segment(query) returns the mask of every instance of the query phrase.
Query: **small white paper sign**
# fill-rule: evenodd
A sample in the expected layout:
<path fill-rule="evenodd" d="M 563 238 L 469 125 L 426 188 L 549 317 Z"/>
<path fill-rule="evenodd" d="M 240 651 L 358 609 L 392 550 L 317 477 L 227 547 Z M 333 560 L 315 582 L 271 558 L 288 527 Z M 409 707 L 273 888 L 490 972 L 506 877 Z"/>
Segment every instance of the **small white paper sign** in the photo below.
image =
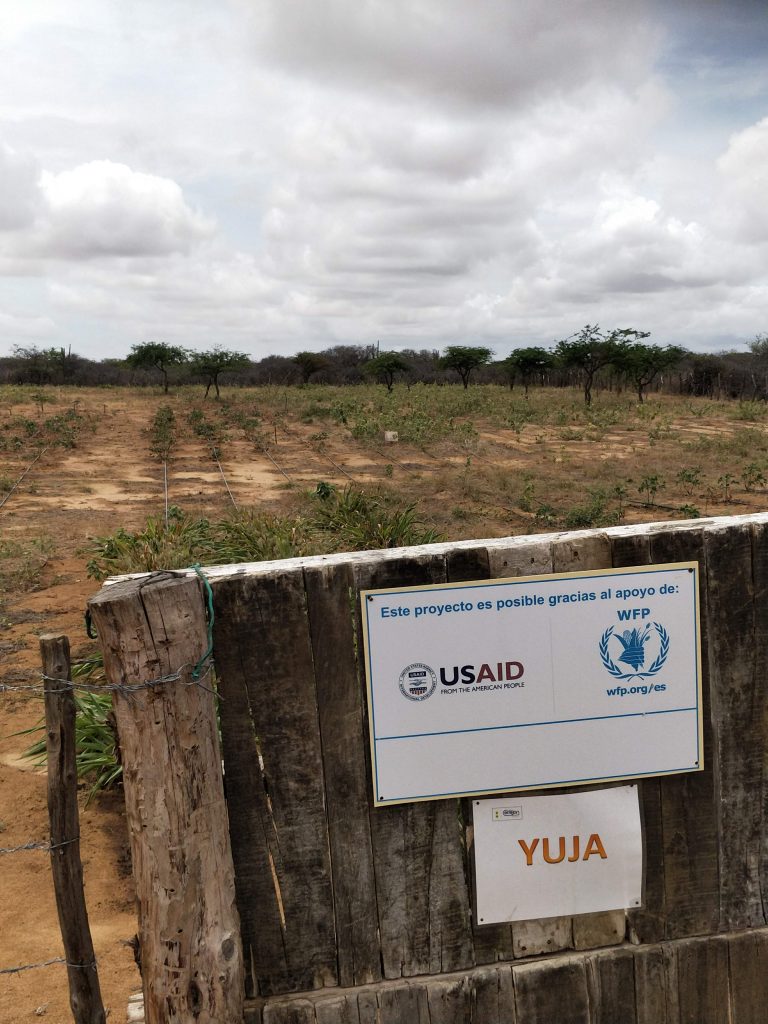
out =
<path fill-rule="evenodd" d="M 633 785 L 581 793 L 473 800 L 474 846 L 477 924 L 485 924 L 563 916 L 637 907 L 642 903 L 643 854 L 638 789 Z"/>

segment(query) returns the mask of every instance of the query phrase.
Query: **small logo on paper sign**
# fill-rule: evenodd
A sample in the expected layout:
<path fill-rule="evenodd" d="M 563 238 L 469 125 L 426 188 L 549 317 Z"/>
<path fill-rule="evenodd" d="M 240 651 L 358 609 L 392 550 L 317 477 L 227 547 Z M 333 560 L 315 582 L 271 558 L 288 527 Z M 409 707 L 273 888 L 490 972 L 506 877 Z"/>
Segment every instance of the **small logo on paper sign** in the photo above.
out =
<path fill-rule="evenodd" d="M 599 643 L 599 652 L 604 668 L 616 679 L 639 679 L 652 677 L 660 671 L 667 660 L 670 644 L 669 634 L 660 623 L 655 622 L 642 627 L 637 627 L 614 633 L 614 626 L 609 626 L 603 633 Z M 611 656 L 611 641 L 614 641 L 612 647 L 619 655 L 617 664 Z M 653 654 L 654 648 L 657 654 L 646 668 L 646 662 Z M 632 671 L 626 671 L 625 666 L 629 666 Z M 650 646 L 651 650 L 646 650 L 646 645 Z"/>
<path fill-rule="evenodd" d="M 509 805 L 505 806 L 492 807 L 492 817 L 494 821 L 502 821 L 521 820 L 523 816 L 522 811 L 522 805 Z"/>
<path fill-rule="evenodd" d="M 437 683 L 437 676 L 431 667 L 422 663 L 415 663 L 408 666 L 399 674 L 399 689 L 407 699 L 415 701 L 423 701 L 434 693 Z"/>

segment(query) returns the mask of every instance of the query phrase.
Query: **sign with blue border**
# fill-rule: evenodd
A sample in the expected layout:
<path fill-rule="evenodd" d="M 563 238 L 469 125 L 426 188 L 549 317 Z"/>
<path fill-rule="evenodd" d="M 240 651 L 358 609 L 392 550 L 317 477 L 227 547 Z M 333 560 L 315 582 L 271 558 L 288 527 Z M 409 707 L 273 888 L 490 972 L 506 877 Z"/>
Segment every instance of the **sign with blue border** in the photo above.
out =
<path fill-rule="evenodd" d="M 375 804 L 379 805 L 575 785 L 695 771 L 703 769 L 698 562 L 369 591 L 361 594 Z"/>

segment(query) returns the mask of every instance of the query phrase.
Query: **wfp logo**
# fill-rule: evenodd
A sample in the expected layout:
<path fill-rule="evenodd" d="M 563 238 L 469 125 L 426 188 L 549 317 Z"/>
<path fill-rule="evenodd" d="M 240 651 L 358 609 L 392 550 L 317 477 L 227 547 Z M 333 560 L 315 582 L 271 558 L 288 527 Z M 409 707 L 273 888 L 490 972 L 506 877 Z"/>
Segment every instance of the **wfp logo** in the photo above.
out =
<path fill-rule="evenodd" d="M 415 663 L 408 666 L 399 674 L 399 687 L 402 694 L 411 701 L 423 701 L 434 693 L 437 683 L 437 676 L 431 667 L 422 663 Z"/>
<path fill-rule="evenodd" d="M 614 633 L 614 626 L 608 627 L 602 635 L 599 644 L 599 652 L 604 667 L 614 677 L 621 680 L 649 678 L 657 674 L 663 667 L 668 657 L 670 642 L 669 634 L 660 623 L 656 622 L 643 626 Z M 656 656 L 646 669 L 646 663 L 655 648 Z M 617 665 L 611 654 L 611 646 L 619 655 Z M 645 647 L 650 644 L 650 653 Z M 629 666 L 630 671 L 621 666 Z"/>

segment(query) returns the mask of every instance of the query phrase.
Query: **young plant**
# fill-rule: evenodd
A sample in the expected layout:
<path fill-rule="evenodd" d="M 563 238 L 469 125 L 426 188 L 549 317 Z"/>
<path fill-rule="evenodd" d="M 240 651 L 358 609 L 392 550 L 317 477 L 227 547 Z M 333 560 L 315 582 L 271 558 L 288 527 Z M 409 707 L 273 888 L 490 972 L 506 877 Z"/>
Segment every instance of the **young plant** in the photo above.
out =
<path fill-rule="evenodd" d="M 657 474 L 645 476 L 640 482 L 638 488 L 638 492 L 646 494 L 646 504 L 650 506 L 655 505 L 655 497 L 657 493 L 664 485 L 663 479 Z"/>

